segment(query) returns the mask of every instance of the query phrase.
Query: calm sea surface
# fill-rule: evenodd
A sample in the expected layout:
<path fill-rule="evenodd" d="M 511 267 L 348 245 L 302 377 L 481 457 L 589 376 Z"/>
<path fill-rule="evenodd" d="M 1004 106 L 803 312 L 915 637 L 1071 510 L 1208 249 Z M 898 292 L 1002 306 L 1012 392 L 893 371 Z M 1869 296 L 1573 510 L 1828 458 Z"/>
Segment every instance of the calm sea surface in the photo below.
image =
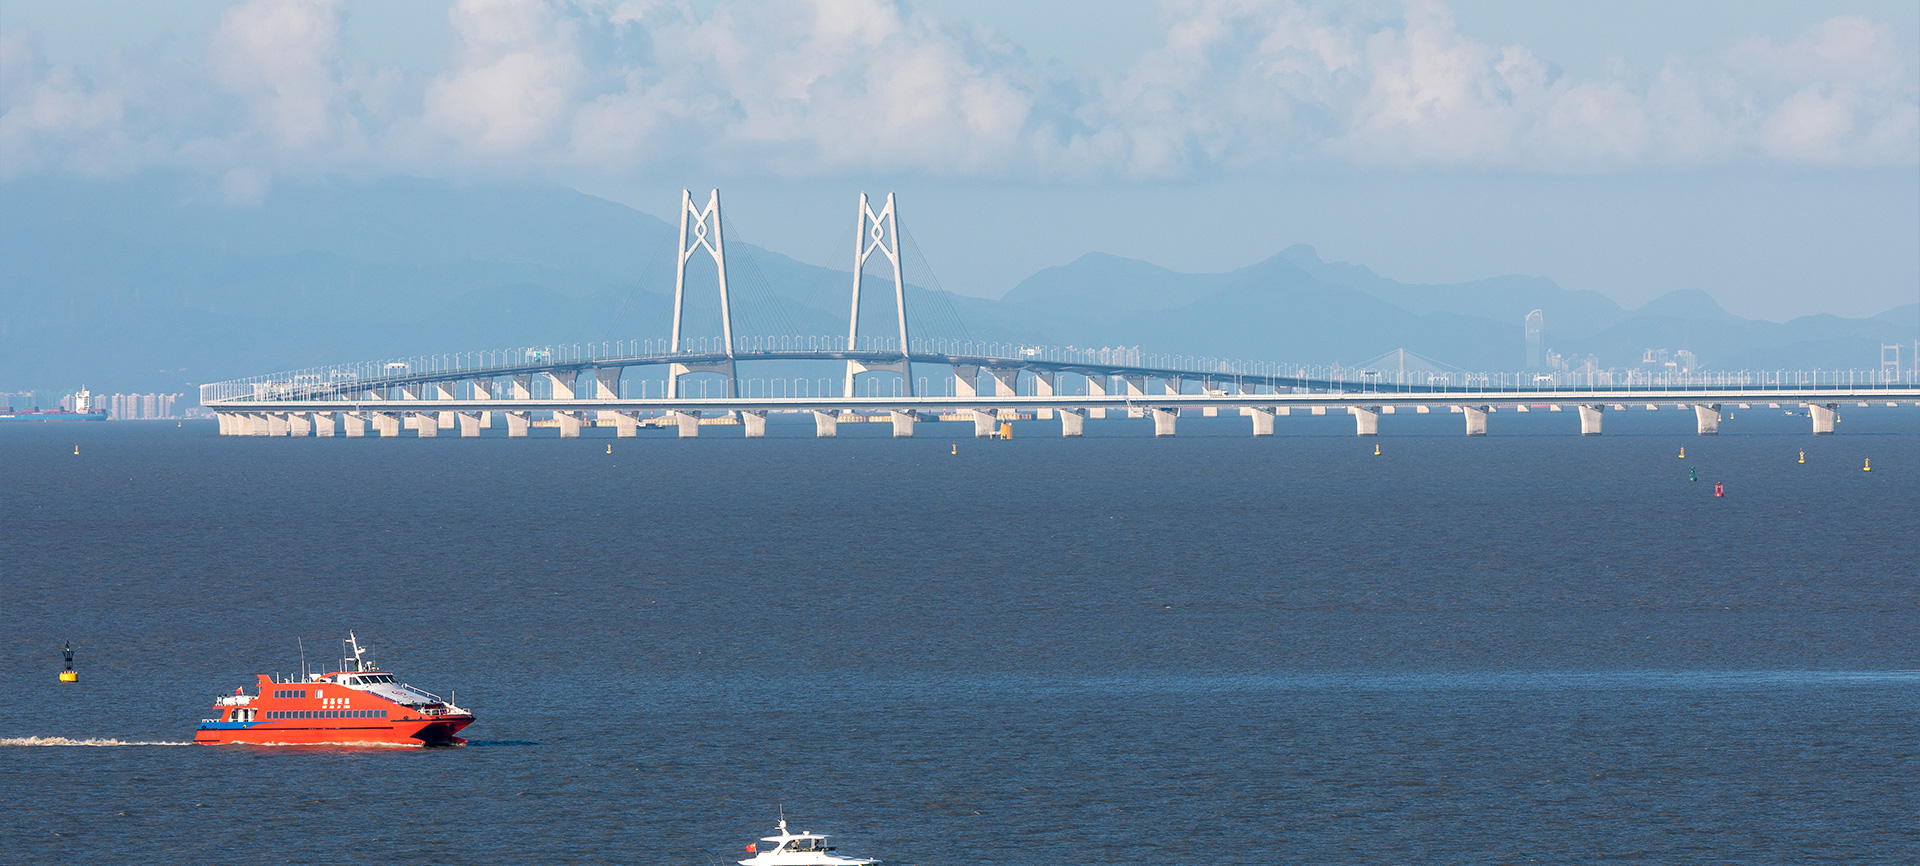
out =
<path fill-rule="evenodd" d="M 702 438 L 475 440 L 219 439 L 209 421 L 0 426 L 0 863 L 711 864 L 736 861 L 783 809 L 796 826 L 836 834 L 844 852 L 906 864 L 1920 863 L 1920 411 L 1848 409 L 1838 436 L 1811 437 L 1805 417 L 1738 409 L 1718 437 L 1694 437 L 1691 412 L 1613 412 L 1605 436 L 1581 438 L 1573 413 L 1495 414 L 1488 438 L 1464 438 L 1459 415 L 1393 415 L 1366 441 L 1345 416 L 1280 418 L 1280 437 L 1253 440 L 1243 418 L 1182 418 L 1179 438 L 1154 440 L 1147 420 L 1090 422 L 1086 439 L 1062 441 L 1053 422 L 1021 423 L 1012 442 L 973 441 L 969 424 L 921 424 L 915 440 L 888 439 L 886 424 L 842 426 L 840 440 L 814 441 L 810 424 L 773 424 L 762 442 L 710 427 Z M 183 746 L 215 696 L 264 674 L 333 656 L 350 628 L 402 677 L 475 709 L 469 747 L 435 750 Z M 56 683 L 62 640 L 78 649 L 79 684 Z"/>

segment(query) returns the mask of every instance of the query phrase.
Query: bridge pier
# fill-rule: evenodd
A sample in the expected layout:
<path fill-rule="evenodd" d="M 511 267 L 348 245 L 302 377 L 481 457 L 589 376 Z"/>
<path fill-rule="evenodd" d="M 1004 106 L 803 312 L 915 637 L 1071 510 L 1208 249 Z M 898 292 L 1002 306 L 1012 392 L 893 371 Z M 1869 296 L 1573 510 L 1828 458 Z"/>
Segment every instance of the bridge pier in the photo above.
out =
<path fill-rule="evenodd" d="M 1042 372 L 1036 371 L 1033 376 L 1035 396 L 1046 397 L 1054 396 L 1055 375 L 1052 371 Z M 1035 416 L 1037 420 L 1051 420 L 1054 412 L 1052 408 L 1042 408 L 1036 410 Z"/>
<path fill-rule="evenodd" d="M 1602 425 L 1604 405 L 1595 405 L 1590 404 L 1578 406 L 1582 436 L 1593 436 L 1602 435 Z"/>
<path fill-rule="evenodd" d="M 1171 437 L 1175 435 L 1176 422 L 1179 412 L 1178 408 L 1154 408 L 1150 410 L 1154 424 L 1156 437 Z"/>
<path fill-rule="evenodd" d="M 740 415 L 744 430 L 744 438 L 764 438 L 765 434 L 768 412 L 764 410 L 743 410 Z"/>
<path fill-rule="evenodd" d="M 1465 406 L 1459 408 L 1465 413 L 1466 435 L 1471 436 L 1485 436 L 1487 432 L 1487 417 L 1490 407 L 1482 406 Z"/>
<path fill-rule="evenodd" d="M 480 436 L 481 422 L 480 413 L 466 412 L 458 413 L 460 432 L 461 438 L 476 438 Z"/>
<path fill-rule="evenodd" d="M 344 435 L 349 438 L 363 438 L 366 433 L 367 420 L 364 413 L 356 412 L 342 412 L 341 418 Z"/>
<path fill-rule="evenodd" d="M 311 414 L 295 412 L 287 414 L 288 426 L 288 435 L 292 437 L 309 437 L 312 432 Z"/>
<path fill-rule="evenodd" d="M 699 411 L 692 411 L 672 410 L 669 415 L 675 419 L 679 438 L 697 438 L 699 434 L 701 415 Z"/>
<path fill-rule="evenodd" d="M 381 438 L 390 438 L 399 436 L 400 420 L 398 416 L 392 413 L 384 412 L 374 412 L 370 420 L 375 431 Z"/>
<path fill-rule="evenodd" d="M 281 412 L 270 412 L 265 415 L 267 422 L 266 427 L 267 431 L 266 435 L 273 436 L 284 436 L 288 435 L 289 426 L 287 413 Z"/>
<path fill-rule="evenodd" d="M 1812 432 L 1816 435 L 1829 435 L 1834 433 L 1837 416 L 1837 404 L 1807 404 L 1812 422 Z"/>
<path fill-rule="evenodd" d="M 894 438 L 913 438 L 916 415 L 911 411 L 892 410 L 890 413 Z"/>
<path fill-rule="evenodd" d="M 837 426 L 838 420 L 836 415 L 830 411 L 814 410 L 813 414 L 816 426 L 816 438 L 835 438 L 837 434 Z"/>
<path fill-rule="evenodd" d="M 414 414 L 411 419 L 411 425 L 417 432 L 418 438 L 432 438 L 436 436 L 439 428 L 439 413 L 428 412 Z"/>
<path fill-rule="evenodd" d="M 1144 398 L 1145 393 L 1146 380 L 1144 376 L 1122 376 L 1126 396 L 1133 398 Z M 1136 406 L 1128 407 L 1128 418 L 1139 418 L 1145 416 L 1145 410 Z"/>
<path fill-rule="evenodd" d="M 1088 395 L 1092 397 L 1100 397 L 1107 395 L 1109 382 L 1105 375 L 1098 375 L 1088 374 L 1084 376 Z M 1095 407 L 1087 410 L 1087 417 L 1094 419 L 1104 419 L 1106 410 L 1104 407 Z"/>
<path fill-rule="evenodd" d="M 1062 437 L 1079 437 L 1083 435 L 1084 424 L 1088 410 L 1084 409 L 1063 408 L 1058 411 L 1062 427 Z"/>
<path fill-rule="evenodd" d="M 1354 416 L 1356 423 L 1356 432 L 1358 436 L 1378 436 L 1378 420 L 1381 413 L 1381 406 L 1371 407 L 1349 407 L 1349 412 Z"/>
<path fill-rule="evenodd" d="M 1717 435 L 1718 425 L 1721 419 L 1720 404 L 1694 404 L 1692 408 L 1696 411 L 1698 435 Z"/>
<path fill-rule="evenodd" d="M 970 411 L 974 427 L 974 438 L 993 438 L 995 435 L 996 423 L 995 413 L 991 410 L 974 409 Z"/>
<path fill-rule="evenodd" d="M 530 413 L 523 411 L 509 411 L 505 413 L 509 438 L 527 438 L 531 425 Z"/>
<path fill-rule="evenodd" d="M 1275 412 L 1272 408 L 1255 407 L 1248 410 L 1252 420 L 1254 437 L 1269 437 L 1274 435 Z"/>
<path fill-rule="evenodd" d="M 557 422 L 560 438 L 579 438 L 581 429 L 583 413 L 571 411 L 553 411 L 553 417 Z"/>
<path fill-rule="evenodd" d="M 333 437 L 336 433 L 336 413 L 330 412 L 313 413 L 313 434 L 317 437 Z"/>

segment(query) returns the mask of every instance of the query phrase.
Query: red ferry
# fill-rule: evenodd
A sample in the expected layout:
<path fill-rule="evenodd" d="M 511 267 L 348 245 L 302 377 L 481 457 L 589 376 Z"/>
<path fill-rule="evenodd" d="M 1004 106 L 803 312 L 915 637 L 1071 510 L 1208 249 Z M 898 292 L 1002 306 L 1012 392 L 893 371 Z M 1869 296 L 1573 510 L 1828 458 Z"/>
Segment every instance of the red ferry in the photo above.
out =
<path fill-rule="evenodd" d="M 288 680 L 276 681 L 269 675 L 258 675 L 258 694 L 247 694 L 240 688 L 215 700 L 213 709 L 219 716 L 202 720 L 193 740 L 201 744 L 291 744 L 449 746 L 467 742 L 455 734 L 474 721 L 474 715 L 450 701 L 398 681 L 395 675 L 373 665 L 351 632 L 339 670 L 309 674 L 304 682 Z"/>

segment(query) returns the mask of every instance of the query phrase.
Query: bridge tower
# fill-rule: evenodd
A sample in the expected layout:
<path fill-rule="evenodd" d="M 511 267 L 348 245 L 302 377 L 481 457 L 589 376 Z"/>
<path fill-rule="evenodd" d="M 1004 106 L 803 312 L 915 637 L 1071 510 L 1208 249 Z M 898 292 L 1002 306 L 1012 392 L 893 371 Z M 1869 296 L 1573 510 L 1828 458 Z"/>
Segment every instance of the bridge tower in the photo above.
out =
<path fill-rule="evenodd" d="M 675 292 L 670 352 L 682 352 L 682 339 L 685 288 L 688 260 L 702 249 L 713 258 L 716 267 L 725 360 L 690 364 L 670 363 L 666 397 L 679 398 L 679 385 L 683 376 L 697 372 L 722 373 L 727 379 L 726 397 L 737 397 L 736 373 L 731 325 L 730 304 L 718 189 L 713 190 L 704 208 L 696 209 L 689 190 L 683 189 L 682 206 L 680 210 Z"/>
<path fill-rule="evenodd" d="M 844 396 L 854 396 L 855 376 L 864 372 L 897 372 L 903 380 L 903 396 L 914 397 L 913 381 L 910 369 L 910 347 L 894 194 L 889 193 L 882 208 L 877 214 L 872 210 L 868 196 L 861 193 L 858 212 L 848 350 L 856 351 L 859 332 L 861 294 L 865 262 L 877 251 L 885 256 L 890 263 L 895 298 L 900 358 L 896 361 L 865 362 L 851 359 L 847 362 Z"/>

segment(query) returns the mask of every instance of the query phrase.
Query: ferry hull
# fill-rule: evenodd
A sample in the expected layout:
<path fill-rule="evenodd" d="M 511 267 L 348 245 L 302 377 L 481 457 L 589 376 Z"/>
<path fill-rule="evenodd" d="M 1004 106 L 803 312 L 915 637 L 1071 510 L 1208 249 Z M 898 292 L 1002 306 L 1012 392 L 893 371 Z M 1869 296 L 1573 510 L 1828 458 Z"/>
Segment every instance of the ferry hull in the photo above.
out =
<path fill-rule="evenodd" d="M 311 720 L 297 720 L 248 723 L 204 723 L 195 733 L 194 743 L 209 745 L 247 744 L 266 745 L 365 745 L 458 746 L 467 741 L 455 735 L 473 721 L 472 717 L 399 720 L 344 720 L 338 725 L 314 725 Z"/>

